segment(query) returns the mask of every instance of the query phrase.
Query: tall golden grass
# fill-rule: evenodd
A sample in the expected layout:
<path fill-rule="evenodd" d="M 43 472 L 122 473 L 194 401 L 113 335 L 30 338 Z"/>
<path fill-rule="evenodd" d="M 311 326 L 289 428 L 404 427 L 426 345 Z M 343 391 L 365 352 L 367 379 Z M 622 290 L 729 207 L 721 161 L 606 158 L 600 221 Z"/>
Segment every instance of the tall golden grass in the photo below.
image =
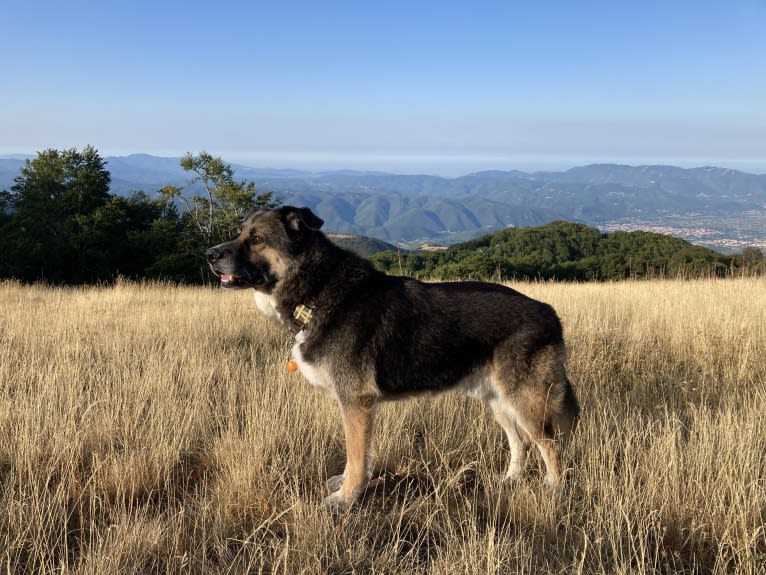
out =
<path fill-rule="evenodd" d="M 567 449 L 568 489 L 558 494 L 544 489 L 538 454 L 531 453 L 527 480 L 511 486 L 497 483 L 508 457 L 502 434 L 482 405 L 456 394 L 384 405 L 376 434 L 378 456 L 374 478 L 361 504 L 351 513 L 336 518 L 322 511 L 323 480 L 343 468 L 343 438 L 336 406 L 285 367 L 289 339 L 259 316 L 250 293 L 154 284 L 70 289 L 0 283 L 0 572 L 17 573 L 611 573 L 765 573 L 766 562 L 766 281 L 748 278 L 732 280 L 626 282 L 610 284 L 514 284 L 517 289 L 555 305 L 563 321 L 569 348 L 568 368 L 583 407 L 581 423 Z"/>

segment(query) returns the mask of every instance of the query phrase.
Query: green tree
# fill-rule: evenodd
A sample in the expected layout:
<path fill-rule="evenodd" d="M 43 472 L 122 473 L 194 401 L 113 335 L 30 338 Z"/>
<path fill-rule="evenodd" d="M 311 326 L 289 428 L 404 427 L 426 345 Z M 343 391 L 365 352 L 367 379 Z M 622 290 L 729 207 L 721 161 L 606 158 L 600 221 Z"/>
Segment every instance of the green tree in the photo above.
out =
<path fill-rule="evenodd" d="M 197 157 L 188 152 L 181 159 L 180 164 L 183 169 L 195 173 L 190 184 L 199 184 L 202 189 L 201 193 L 195 193 L 189 197 L 183 194 L 181 189 L 175 186 L 166 186 L 159 191 L 162 198 L 168 201 L 176 200 L 182 204 L 185 209 L 181 218 L 190 235 L 190 247 L 200 251 L 211 245 L 230 239 L 235 235 L 244 215 L 254 207 L 272 208 L 278 204 L 271 192 L 256 194 L 255 183 L 235 180 L 233 169 L 220 158 L 203 151 Z"/>
<path fill-rule="evenodd" d="M 7 248 L 11 254 L 7 265 L 11 274 L 26 280 L 43 279 L 55 282 L 80 282 L 100 279 L 103 269 L 103 245 L 98 243 L 97 221 L 93 219 L 93 213 L 110 201 L 109 189 L 111 177 L 105 167 L 105 163 L 94 148 L 87 146 L 81 151 L 71 149 L 62 151 L 50 149 L 40 153 L 35 159 L 26 161 L 4 201 L 11 213 L 12 225 L 5 225 Z"/>
<path fill-rule="evenodd" d="M 0 190 L 0 243 L 3 247 L 0 251 L 0 278 L 9 277 L 14 276 L 14 259 L 15 255 L 13 251 L 15 240 L 15 233 L 11 211 L 12 207 L 11 194 L 6 190 Z"/>
<path fill-rule="evenodd" d="M 744 273 L 753 274 L 762 274 L 766 268 L 766 257 L 760 247 L 756 246 L 748 246 L 744 248 L 740 258 L 741 263 Z"/>
<path fill-rule="evenodd" d="M 152 199 L 142 192 L 136 192 L 127 197 L 112 196 L 108 203 L 96 209 L 91 216 L 93 233 L 92 238 L 102 249 L 104 275 L 110 277 L 121 276 L 135 279 L 144 278 L 167 279 L 186 281 L 197 279 L 189 269 L 189 259 L 182 256 L 183 227 L 175 207 L 160 198 Z"/>

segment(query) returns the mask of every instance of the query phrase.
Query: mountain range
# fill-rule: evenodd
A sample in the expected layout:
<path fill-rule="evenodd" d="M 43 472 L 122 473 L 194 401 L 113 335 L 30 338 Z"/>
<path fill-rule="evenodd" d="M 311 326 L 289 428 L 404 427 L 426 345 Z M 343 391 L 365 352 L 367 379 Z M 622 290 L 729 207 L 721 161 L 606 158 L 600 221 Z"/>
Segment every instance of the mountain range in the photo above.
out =
<path fill-rule="evenodd" d="M 435 176 L 346 171 L 311 172 L 295 170 L 260 169 L 232 163 L 236 178 L 255 182 L 257 191 L 272 191 L 284 203 L 307 206 L 325 220 L 326 230 L 343 234 L 367 235 L 408 247 L 423 242 L 449 245 L 504 228 L 541 225 L 558 219 L 584 223 L 604 230 L 643 229 L 670 234 L 724 251 L 738 250 L 747 245 L 766 245 L 766 176 L 713 167 L 687 169 L 671 166 L 632 166 L 612 164 L 594 164 L 557 172 L 485 171 L 454 178 Z M 191 175 L 180 168 L 179 159 L 140 154 L 104 158 L 112 177 L 111 193 L 124 194 L 141 190 L 150 194 L 166 184 L 175 184 L 192 193 Z M 8 189 L 25 161 L 22 157 L 0 157 L 0 189 Z"/>

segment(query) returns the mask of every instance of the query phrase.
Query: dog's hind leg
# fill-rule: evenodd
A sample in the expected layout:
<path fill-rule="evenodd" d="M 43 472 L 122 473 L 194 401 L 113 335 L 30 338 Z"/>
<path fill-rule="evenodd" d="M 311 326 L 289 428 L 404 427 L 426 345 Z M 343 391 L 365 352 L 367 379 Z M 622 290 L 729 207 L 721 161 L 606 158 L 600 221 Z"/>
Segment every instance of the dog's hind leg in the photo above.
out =
<path fill-rule="evenodd" d="M 530 393 L 528 389 L 517 401 L 513 401 L 501 396 L 490 403 L 496 418 L 506 432 L 511 450 L 511 458 L 508 471 L 504 479 L 518 479 L 523 472 L 523 466 L 529 444 L 533 440 L 543 459 L 546 469 L 545 484 L 555 489 L 561 487 L 561 444 L 554 431 L 550 415 L 545 413 L 546 407 L 544 398 L 540 401 L 529 397 Z"/>
<path fill-rule="evenodd" d="M 527 434 L 518 428 L 514 414 L 507 401 L 503 398 L 496 397 L 488 402 L 496 420 L 502 427 L 506 435 L 510 450 L 510 459 L 508 469 L 502 480 L 511 481 L 519 479 L 523 474 L 524 467 L 529 446 L 530 440 Z"/>
<path fill-rule="evenodd" d="M 535 382 L 519 394 L 521 401 L 516 405 L 517 421 L 519 425 L 534 441 L 544 461 L 546 469 L 545 483 L 551 488 L 559 489 L 563 486 L 561 465 L 562 443 L 573 431 L 579 409 L 568 381 L 564 378 Z"/>
<path fill-rule="evenodd" d="M 562 487 L 561 455 L 563 438 L 572 432 L 579 410 L 574 392 L 564 370 L 564 345 L 550 345 L 541 348 L 529 356 L 527 362 L 508 362 L 507 358 L 494 373 L 493 382 L 498 391 L 493 411 L 508 414 L 517 431 L 517 437 L 526 437 L 534 441 L 546 466 L 545 484 L 555 489 Z M 513 451 L 514 438 L 504 425 Z M 515 366 L 529 364 L 529 369 L 522 370 Z M 511 467 L 517 463 L 512 456 Z M 509 469 L 510 475 L 516 469 Z"/>
<path fill-rule="evenodd" d="M 336 476 L 328 480 L 328 486 L 332 483 L 337 489 L 324 499 L 324 505 L 330 511 L 338 513 L 344 511 L 357 500 L 364 490 L 370 478 L 371 468 L 369 455 L 372 447 L 372 439 L 375 414 L 375 402 L 372 398 L 368 400 L 357 400 L 352 403 L 341 403 L 341 407 L 346 445 L 346 466 L 342 476 Z"/>
<path fill-rule="evenodd" d="M 545 431 L 535 437 L 535 443 L 544 461 L 546 468 L 545 484 L 549 487 L 555 490 L 560 490 L 563 486 L 561 467 L 561 441 Z"/>

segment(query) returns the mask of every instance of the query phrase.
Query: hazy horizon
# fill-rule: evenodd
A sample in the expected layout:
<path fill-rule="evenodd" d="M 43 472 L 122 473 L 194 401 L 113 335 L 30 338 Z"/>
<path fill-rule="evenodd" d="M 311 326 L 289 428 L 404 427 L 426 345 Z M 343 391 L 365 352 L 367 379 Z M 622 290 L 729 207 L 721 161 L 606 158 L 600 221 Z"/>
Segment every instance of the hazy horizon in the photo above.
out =
<path fill-rule="evenodd" d="M 611 164 L 637 167 L 646 166 L 671 166 L 688 169 L 710 167 L 735 170 L 756 175 L 766 175 L 766 163 L 753 160 L 731 160 L 711 159 L 706 160 L 678 159 L 670 161 L 654 158 L 639 158 L 602 160 L 587 158 L 576 159 L 550 158 L 488 158 L 468 156 L 454 157 L 393 157 L 341 156 L 337 157 L 301 155 L 278 156 L 265 154 L 253 156 L 234 154 L 224 155 L 220 158 L 230 164 L 265 170 L 292 170 L 306 172 L 342 171 L 379 172 L 401 175 L 424 175 L 454 178 L 485 171 L 557 172 L 593 164 Z M 147 155 L 160 158 L 180 158 L 185 152 L 173 152 L 119 151 L 115 153 L 104 152 L 95 147 L 103 158 Z M 31 152 L 0 153 L 0 159 L 12 159 L 21 160 L 35 157 L 40 150 Z M 203 150 L 190 151 L 195 154 Z"/>

